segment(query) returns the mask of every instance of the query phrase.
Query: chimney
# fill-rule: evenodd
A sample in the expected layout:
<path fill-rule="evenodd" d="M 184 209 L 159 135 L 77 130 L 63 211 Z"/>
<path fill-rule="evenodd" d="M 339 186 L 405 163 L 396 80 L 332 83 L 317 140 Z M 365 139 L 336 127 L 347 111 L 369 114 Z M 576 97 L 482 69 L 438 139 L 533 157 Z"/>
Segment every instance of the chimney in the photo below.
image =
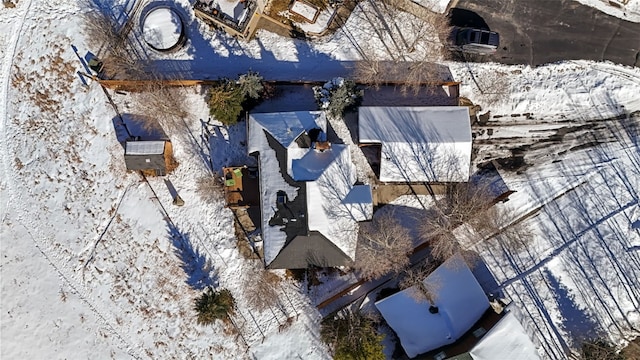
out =
<path fill-rule="evenodd" d="M 314 148 L 319 151 L 322 152 L 331 148 L 331 143 L 328 141 L 318 141 L 314 143 Z"/>

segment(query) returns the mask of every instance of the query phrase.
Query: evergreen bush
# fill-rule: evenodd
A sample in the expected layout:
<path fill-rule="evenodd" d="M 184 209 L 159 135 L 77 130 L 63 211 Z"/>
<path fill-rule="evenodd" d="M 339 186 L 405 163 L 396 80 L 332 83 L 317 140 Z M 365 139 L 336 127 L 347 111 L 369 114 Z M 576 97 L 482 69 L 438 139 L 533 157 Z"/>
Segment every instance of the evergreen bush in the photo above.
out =
<path fill-rule="evenodd" d="M 339 360 L 382 360 L 386 359 L 383 349 L 382 340 L 384 336 L 378 334 L 376 330 L 375 323 L 372 319 L 359 312 L 344 311 L 336 317 L 324 319 L 321 325 L 321 339 L 331 347 L 334 353 L 334 359 Z"/>
<path fill-rule="evenodd" d="M 228 79 L 222 79 L 219 84 L 214 86 L 209 90 L 208 99 L 210 114 L 225 125 L 232 125 L 238 122 L 243 112 L 249 110 L 260 102 L 265 92 L 265 88 L 262 77 L 256 72 L 249 71 L 247 74 L 240 75 L 237 81 L 233 81 Z"/>
<path fill-rule="evenodd" d="M 212 324 L 217 319 L 225 321 L 229 321 L 232 314 L 234 313 L 235 301 L 229 290 L 226 289 L 216 290 L 209 286 L 200 297 L 196 299 L 195 309 L 198 313 L 197 318 L 197 322 L 202 325 Z"/>
<path fill-rule="evenodd" d="M 209 92 L 209 100 L 210 114 L 225 125 L 232 125 L 237 123 L 243 109 L 242 104 L 244 100 L 244 96 L 241 89 L 234 82 L 227 80 L 223 80 L 221 83 L 212 87 Z"/>
<path fill-rule="evenodd" d="M 331 116 L 336 117 L 340 117 L 348 110 L 358 105 L 363 95 L 362 90 L 358 89 L 357 85 L 353 81 L 340 78 L 335 78 L 321 86 L 323 87 L 317 86 L 313 88 L 315 98 L 320 109 L 328 111 Z"/>
<path fill-rule="evenodd" d="M 264 91 L 263 78 L 259 74 L 255 72 L 250 71 L 246 74 L 240 75 L 238 80 L 238 84 L 243 95 L 245 99 L 259 99 L 262 95 Z"/>

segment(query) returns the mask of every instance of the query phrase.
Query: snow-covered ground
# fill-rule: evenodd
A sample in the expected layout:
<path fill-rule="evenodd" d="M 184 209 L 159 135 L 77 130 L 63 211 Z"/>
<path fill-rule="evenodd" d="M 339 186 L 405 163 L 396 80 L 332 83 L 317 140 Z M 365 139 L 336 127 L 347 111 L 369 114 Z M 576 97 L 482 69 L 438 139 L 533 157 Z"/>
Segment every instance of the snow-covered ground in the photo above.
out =
<path fill-rule="evenodd" d="M 101 45 L 84 38 L 81 30 L 83 6 L 75 1 L 44 2 L 20 0 L 15 7 L 0 9 L 0 48 L 2 55 L 0 98 L 0 220 L 2 320 L 0 346 L 1 358 L 81 358 L 98 355 L 107 358 L 190 358 L 327 359 L 331 357 L 317 334 L 320 316 L 309 296 L 284 275 L 278 286 L 278 304 L 261 311 L 249 306 L 244 288 L 256 260 L 246 260 L 237 252 L 232 215 L 219 198 L 208 202 L 198 192 L 195 180 L 210 173 L 193 144 L 209 114 L 199 88 L 188 90 L 190 133 L 170 133 L 179 168 L 167 177 L 186 203 L 183 207 L 171 206 L 172 197 L 163 179 L 142 180 L 138 175 L 125 172 L 122 148 L 116 138 L 113 124 L 116 114 L 97 84 L 85 88 L 75 72 L 83 69 L 71 45 L 83 56 L 88 51 L 98 52 Z M 514 217 L 534 214 L 525 219 L 537 236 L 526 251 L 514 252 L 497 247 L 494 239 L 476 245 L 496 279 L 496 290 L 502 290 L 521 310 L 521 319 L 545 358 L 564 358 L 564 348 L 575 346 L 577 337 L 601 331 L 620 344 L 639 324 L 640 214 L 638 195 L 640 172 L 638 118 L 602 121 L 607 118 L 640 110 L 640 71 L 606 63 L 576 61 L 535 68 L 489 64 L 448 64 L 455 78 L 464 82 L 461 93 L 491 111 L 492 135 L 479 134 L 480 141 L 514 137 L 504 124 L 519 124 L 517 139 L 537 138 L 540 126 L 597 122 L 599 134 L 611 141 L 546 157 L 544 148 L 539 148 L 525 172 L 502 173 L 508 185 L 517 192 L 506 205 L 514 206 Z M 343 30 L 316 42 L 285 39 L 261 30 L 257 39 L 245 44 L 195 22 L 192 14 L 185 14 L 189 38 L 183 49 L 171 55 L 156 55 L 167 71 L 178 71 L 199 77 L 235 76 L 252 68 L 268 78 L 326 80 L 349 73 L 365 51 L 383 56 L 394 52 L 394 37 L 386 35 L 366 7 L 357 9 Z M 238 301 L 237 330 L 221 325 L 197 326 L 192 301 L 207 284 L 228 288 Z M 243 124 L 218 133 L 213 162 L 221 166 L 244 158 Z M 114 94 L 114 101 L 124 110 L 127 96 Z M 491 159 L 499 148 L 479 152 Z M 189 10 L 188 0 L 177 2 Z"/>
<path fill-rule="evenodd" d="M 632 22 L 640 22 L 640 0 L 574 0 L 584 5 L 590 6 L 610 15 Z"/>

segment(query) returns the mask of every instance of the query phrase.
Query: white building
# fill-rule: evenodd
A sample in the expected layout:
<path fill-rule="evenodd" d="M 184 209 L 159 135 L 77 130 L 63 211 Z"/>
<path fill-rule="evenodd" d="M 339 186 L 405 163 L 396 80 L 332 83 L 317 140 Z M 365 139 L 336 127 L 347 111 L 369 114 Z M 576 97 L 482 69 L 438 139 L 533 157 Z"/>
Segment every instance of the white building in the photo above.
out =
<path fill-rule="evenodd" d="M 381 145 L 379 180 L 383 182 L 426 182 L 439 183 L 468 181 L 470 172 L 472 140 L 468 107 L 445 106 L 441 107 L 359 107 L 359 144 L 377 144 Z"/>

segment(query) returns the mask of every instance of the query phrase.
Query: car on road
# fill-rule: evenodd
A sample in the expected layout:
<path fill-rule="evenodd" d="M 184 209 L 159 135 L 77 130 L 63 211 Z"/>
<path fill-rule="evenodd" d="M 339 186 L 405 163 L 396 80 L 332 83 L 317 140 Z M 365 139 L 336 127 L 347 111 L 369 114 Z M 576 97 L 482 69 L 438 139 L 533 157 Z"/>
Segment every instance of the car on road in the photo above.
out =
<path fill-rule="evenodd" d="M 499 45 L 499 34 L 493 31 L 481 29 L 467 28 L 456 28 L 453 32 L 452 40 L 455 45 L 454 48 L 466 53 L 481 54 L 490 54 L 495 53 Z"/>

